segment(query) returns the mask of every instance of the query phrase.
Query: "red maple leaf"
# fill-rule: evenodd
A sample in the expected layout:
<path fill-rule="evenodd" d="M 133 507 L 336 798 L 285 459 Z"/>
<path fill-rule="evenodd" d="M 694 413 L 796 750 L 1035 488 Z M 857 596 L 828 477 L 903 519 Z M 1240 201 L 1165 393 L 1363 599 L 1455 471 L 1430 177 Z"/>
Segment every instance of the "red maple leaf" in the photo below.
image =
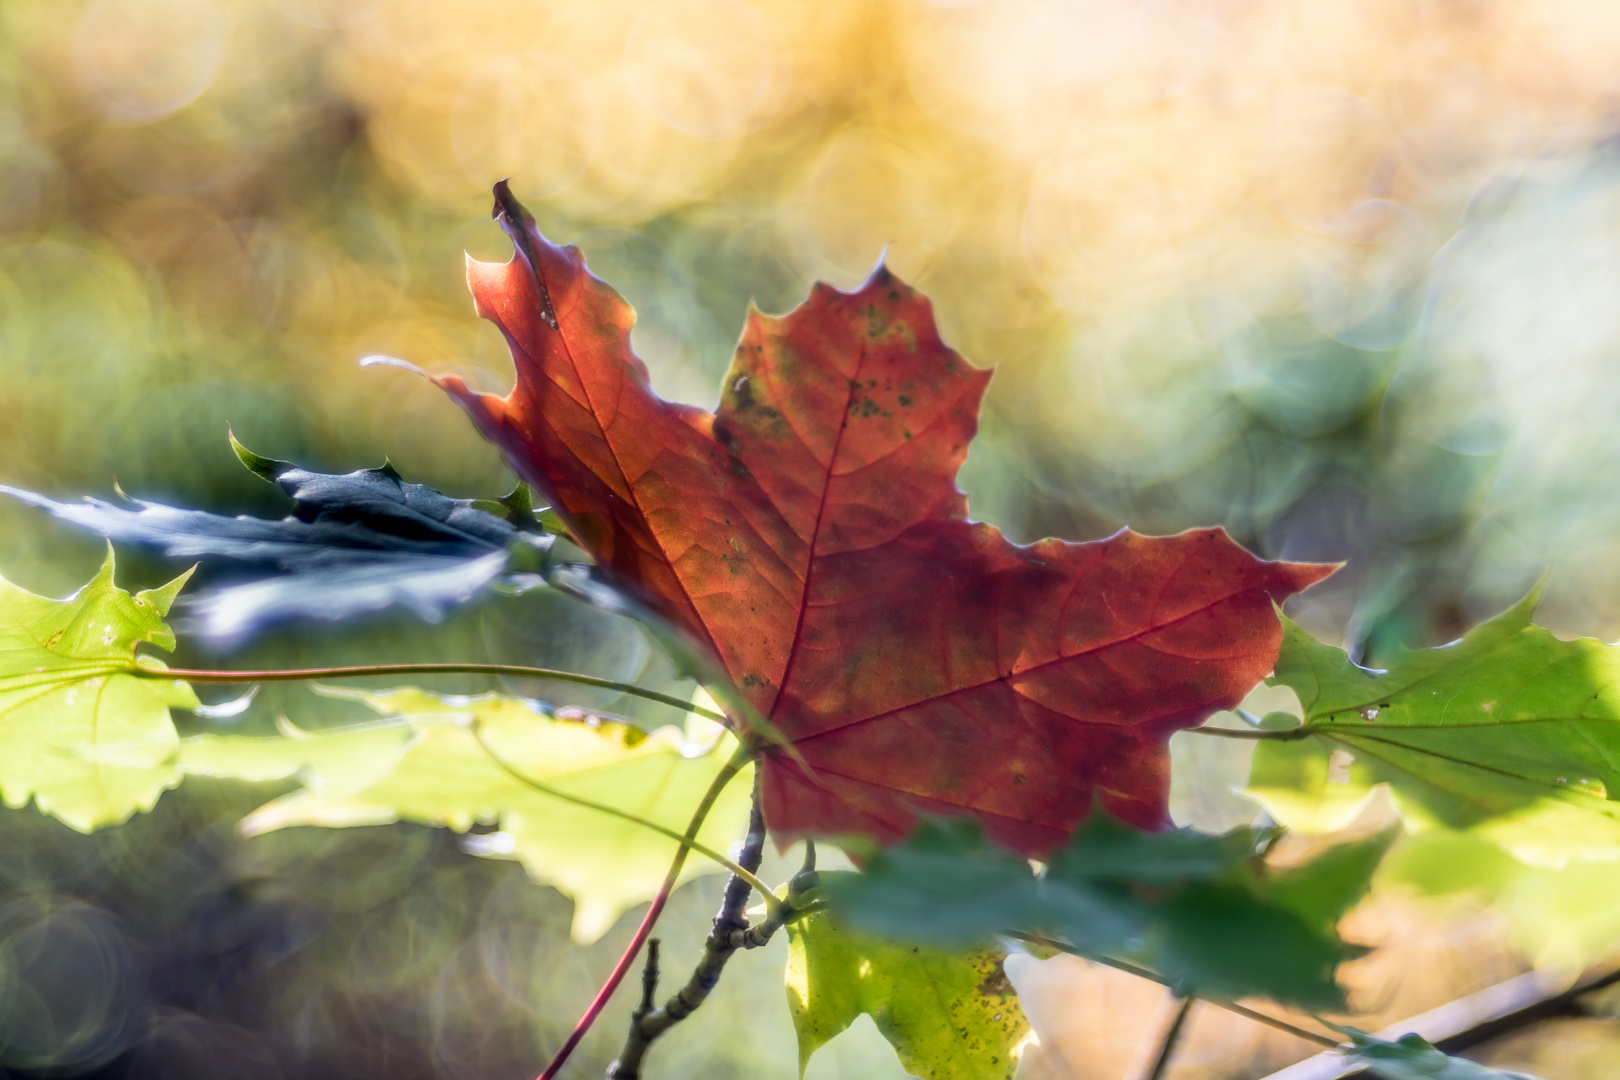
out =
<path fill-rule="evenodd" d="M 780 319 L 751 311 L 715 413 L 658 399 L 629 343 L 634 312 L 612 289 L 589 274 L 578 249 L 553 246 L 501 184 L 495 213 L 517 250 L 506 264 L 467 261 L 477 312 L 503 329 L 516 362 L 517 385 L 506 398 L 472 392 L 454 375 L 438 378 L 522 477 L 550 500 L 580 542 L 621 585 L 638 593 L 709 650 L 750 701 L 793 745 L 810 772 L 776 746 L 763 759 L 766 819 L 776 835 L 861 833 L 889 840 L 907 833 L 918 811 L 976 815 L 994 839 L 1034 854 L 1062 843 L 1096 799 L 1116 817 L 1150 829 L 1166 823 L 1169 735 L 1234 705 L 1273 667 L 1282 634 L 1272 604 L 1331 573 L 1331 567 L 1258 561 L 1216 528 L 1154 538 L 1123 531 L 1101 542 L 1012 545 L 992 525 L 970 522 L 954 478 L 976 429 L 979 401 L 990 378 L 940 342 L 929 302 L 882 267 L 849 294 L 818 283 L 804 305 Z"/>

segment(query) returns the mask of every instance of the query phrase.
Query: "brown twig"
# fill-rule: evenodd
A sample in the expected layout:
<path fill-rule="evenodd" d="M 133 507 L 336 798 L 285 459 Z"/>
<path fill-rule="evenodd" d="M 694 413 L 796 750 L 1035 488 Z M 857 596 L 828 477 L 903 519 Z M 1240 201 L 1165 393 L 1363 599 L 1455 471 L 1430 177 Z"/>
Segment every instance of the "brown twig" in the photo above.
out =
<path fill-rule="evenodd" d="M 727 962 L 738 947 L 752 947 L 749 923 L 744 911 L 752 889 L 747 879 L 734 874 L 725 887 L 722 903 L 705 944 L 704 953 L 687 983 L 660 1008 L 652 1008 L 658 975 L 656 951 L 651 949 L 643 979 L 644 994 L 642 1004 L 632 1015 L 630 1028 L 623 1051 L 607 1071 L 608 1080 L 637 1080 L 647 1051 L 656 1039 L 700 1007 L 717 984 Z M 752 875 L 761 862 L 766 835 L 760 795 L 760 773 L 756 771 L 749 831 L 736 861 Z M 768 922 L 780 926 L 781 910 L 778 906 Z"/>
<path fill-rule="evenodd" d="M 1196 998 L 1190 995 L 1181 996 L 1172 990 L 1170 996 L 1171 1013 L 1158 1040 L 1157 1048 L 1151 1061 L 1146 1063 L 1141 1074 L 1141 1080 L 1162 1080 L 1173 1056 L 1186 1022 Z"/>
<path fill-rule="evenodd" d="M 610 975 L 568 1037 L 541 1074 L 538 1080 L 553 1080 L 601 1013 L 631 967 L 642 946 L 647 940 L 677 882 L 690 848 L 684 842 L 677 850 L 665 879 L 631 941 Z M 752 760 L 752 750 L 744 745 L 717 775 L 695 811 L 685 834 L 686 840 L 696 836 L 718 796 L 731 778 Z"/>

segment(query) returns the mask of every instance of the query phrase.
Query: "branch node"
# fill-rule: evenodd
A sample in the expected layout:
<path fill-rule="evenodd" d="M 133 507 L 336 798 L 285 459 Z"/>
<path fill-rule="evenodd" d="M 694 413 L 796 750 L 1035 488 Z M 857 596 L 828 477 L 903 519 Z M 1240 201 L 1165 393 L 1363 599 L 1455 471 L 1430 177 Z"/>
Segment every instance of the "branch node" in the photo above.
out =
<path fill-rule="evenodd" d="M 660 1008 L 651 1007 L 656 988 L 656 949 L 650 949 L 648 969 L 644 974 L 642 1006 L 634 1012 L 623 1051 L 607 1072 L 607 1080 L 638 1080 L 641 1066 L 650 1045 L 661 1035 L 696 1010 L 716 986 L 727 962 L 736 949 L 764 943 L 781 923 L 790 907 L 780 903 L 771 905 L 771 915 L 758 927 L 751 927 L 744 911 L 753 888 L 749 879 L 733 873 L 725 888 L 722 903 L 705 943 L 704 954 L 686 984 Z M 752 877 L 761 863 L 766 835 L 760 792 L 760 773 L 756 770 L 749 830 L 735 863 Z"/>

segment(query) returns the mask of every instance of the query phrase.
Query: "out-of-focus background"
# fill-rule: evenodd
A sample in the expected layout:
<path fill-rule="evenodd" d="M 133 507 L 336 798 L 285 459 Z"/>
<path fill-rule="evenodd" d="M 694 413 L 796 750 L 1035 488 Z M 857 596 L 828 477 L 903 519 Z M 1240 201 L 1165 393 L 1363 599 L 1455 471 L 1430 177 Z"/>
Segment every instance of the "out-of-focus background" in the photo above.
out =
<path fill-rule="evenodd" d="M 573 243 L 638 309 L 635 344 L 665 396 L 711 405 L 748 305 L 785 311 L 818 279 L 852 287 L 879 258 L 931 296 L 948 342 L 997 373 L 963 481 L 973 513 L 1020 540 L 1221 525 L 1264 556 L 1349 561 L 1294 612 L 1311 629 L 1373 662 L 1399 644 L 1444 642 L 1552 572 L 1539 620 L 1560 632 L 1620 636 L 1620 160 L 1620 9 L 1604 0 L 817 0 L 554 0 L 6 0 L 0 27 L 0 481 L 54 495 L 124 491 L 188 506 L 279 516 L 286 508 L 228 452 L 226 423 L 255 451 L 339 471 L 391 461 L 405 477 L 464 497 L 501 494 L 512 478 L 457 410 L 416 378 L 355 363 L 381 352 L 504 390 L 511 371 L 499 333 L 472 317 L 460 253 L 504 259 L 507 244 L 489 221 L 490 183 L 506 176 L 551 237 Z M 625 921 L 591 950 L 567 944 L 568 903 L 509 864 L 472 859 L 450 835 L 407 826 L 238 838 L 231 824 L 270 791 L 195 781 L 132 823 L 84 839 L 27 808 L 0 813 L 0 1075 L 523 1077 L 554 1047 L 630 930 Z M 1427 976 L 1388 963 L 1360 1005 L 1393 1019 L 1548 958 L 1577 966 L 1620 940 L 1602 869 L 1576 868 L 1437 909 L 1393 883 L 1361 919 L 1372 939 L 1428 942 Z M 635 630 L 552 597 L 493 598 L 435 628 L 395 616 L 349 634 L 325 627 L 276 635 L 230 662 L 487 657 L 670 683 L 669 669 Z M 796 1062 L 773 959 L 744 956 L 716 1001 L 653 1054 L 658 1075 L 791 1075 Z M 1094 1037 L 1152 1017 L 1061 964 L 1026 977 L 1044 1035 L 1035 1075 L 1108 1076 Z M 24 507 L 0 503 L 0 574 L 35 591 L 62 596 L 90 577 L 101 547 Z M 1178 815 L 1215 828 L 1254 813 L 1229 794 L 1242 760 L 1178 740 Z M 1552 1078 L 1598 1076 L 1619 1051 L 1602 1028 L 1569 1024 L 1499 1052 Z M 1252 1077 L 1309 1049 L 1225 1033 L 1175 1077 Z M 866 1023 L 812 1065 L 812 1077 L 896 1076 L 893 1058 Z M 665 939 L 674 954 L 699 941 L 718 892 L 711 878 L 681 891 Z M 1581 942 L 1528 932 L 1508 909 L 1538 888 L 1562 897 Z M 267 695 L 245 724 L 330 722 L 336 705 L 293 690 Z M 599 1074 L 623 1032 L 618 1013 L 600 1026 L 574 1074 Z M 148 585 L 166 571 L 131 555 L 127 572 Z"/>

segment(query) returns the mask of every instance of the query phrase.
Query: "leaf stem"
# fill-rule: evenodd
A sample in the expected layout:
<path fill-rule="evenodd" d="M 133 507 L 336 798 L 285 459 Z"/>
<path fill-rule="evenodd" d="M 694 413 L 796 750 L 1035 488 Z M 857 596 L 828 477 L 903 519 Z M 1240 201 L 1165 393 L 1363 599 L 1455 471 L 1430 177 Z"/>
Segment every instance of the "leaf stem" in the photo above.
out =
<path fill-rule="evenodd" d="M 717 775 L 696 809 L 673 859 L 666 877 L 630 943 L 606 981 L 571 1033 L 537 1080 L 553 1080 L 596 1020 L 634 962 L 666 905 L 690 850 L 688 843 L 695 837 L 724 787 L 753 757 L 753 748 L 744 744 Z"/>
<path fill-rule="evenodd" d="M 487 742 L 478 721 L 469 726 L 475 740 L 497 766 L 516 781 L 551 797 L 628 821 L 663 835 L 721 865 L 761 894 L 768 909 L 774 913 L 782 904 L 769 886 L 744 866 L 687 835 L 682 834 L 667 826 L 614 806 L 569 793 L 528 776 L 503 759 Z"/>
<path fill-rule="evenodd" d="M 1316 733 L 1312 725 L 1304 725 L 1295 728 L 1278 730 L 1221 728 L 1206 725 L 1185 730 L 1195 734 L 1242 740 L 1283 741 L 1297 741 Z"/>
<path fill-rule="evenodd" d="M 1082 958 L 1168 987 L 1173 985 L 1170 980 L 1149 969 L 1104 955 L 1084 952 L 1066 943 L 1037 934 L 1021 932 L 1005 932 L 1003 936 L 1042 946 Z M 1291 1035 L 1297 1038 L 1331 1049 L 1336 1049 L 1344 1045 L 1339 1041 L 1230 1001 L 1215 997 L 1201 997 L 1200 999 L 1225 1010 Z"/>
<path fill-rule="evenodd" d="M 181 680 L 193 683 L 251 683 L 316 680 L 353 677 L 428 674 L 481 674 L 550 680 L 612 690 L 659 703 L 721 723 L 727 722 L 723 714 L 683 699 L 622 682 L 554 669 L 485 663 L 414 663 L 348 666 L 319 668 L 240 671 L 185 669 L 139 665 L 127 671 L 138 677 L 162 680 Z"/>

